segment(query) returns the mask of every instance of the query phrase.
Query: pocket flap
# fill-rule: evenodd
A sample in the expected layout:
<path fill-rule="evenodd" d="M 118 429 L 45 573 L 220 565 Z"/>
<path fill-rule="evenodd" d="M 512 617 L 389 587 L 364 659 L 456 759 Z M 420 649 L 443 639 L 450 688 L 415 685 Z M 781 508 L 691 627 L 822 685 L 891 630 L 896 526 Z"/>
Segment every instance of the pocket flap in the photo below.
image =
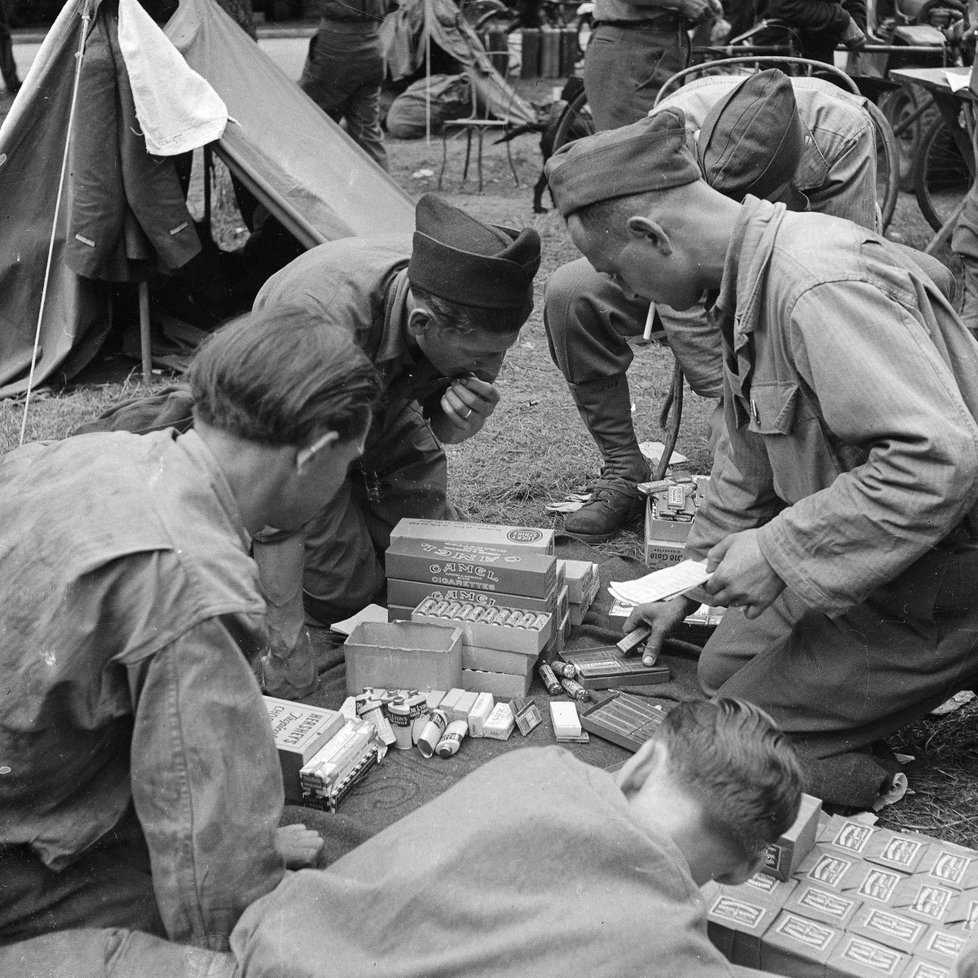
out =
<path fill-rule="evenodd" d="M 794 426 L 797 397 L 799 390 L 797 383 L 791 382 L 776 382 L 776 383 L 752 385 L 750 393 L 750 429 L 760 434 L 789 434 Z"/>

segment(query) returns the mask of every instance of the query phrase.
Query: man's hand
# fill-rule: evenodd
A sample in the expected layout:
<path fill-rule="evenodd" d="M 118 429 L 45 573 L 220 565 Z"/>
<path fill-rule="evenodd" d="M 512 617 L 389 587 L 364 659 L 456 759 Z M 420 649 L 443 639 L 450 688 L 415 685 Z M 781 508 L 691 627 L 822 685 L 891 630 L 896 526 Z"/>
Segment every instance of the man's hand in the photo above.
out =
<path fill-rule="evenodd" d="M 710 598 L 710 603 L 721 606 L 743 606 L 747 619 L 755 619 L 770 606 L 785 588 L 785 584 L 772 568 L 760 550 L 757 530 L 748 530 L 733 534 L 711 549 L 708 555 L 707 568 L 713 575 L 701 588 Z"/>
<path fill-rule="evenodd" d="M 494 385 L 470 374 L 453 378 L 440 403 L 447 425 L 438 426 L 443 430 L 435 432 L 443 442 L 454 444 L 470 438 L 480 430 L 499 402 L 500 396 Z"/>
<path fill-rule="evenodd" d="M 646 643 L 646 650 L 643 654 L 643 664 L 652 665 L 660 652 L 664 641 L 686 616 L 698 607 L 700 603 L 685 597 L 681 596 L 670 600 L 654 602 L 636 606 L 626 621 L 622 631 L 626 635 L 645 623 L 652 627 Z"/>
<path fill-rule="evenodd" d="M 723 7 L 719 0 L 677 0 L 676 9 L 682 16 L 694 24 L 699 24 L 709 19 L 723 16 Z"/>
<path fill-rule="evenodd" d="M 858 51 L 865 47 L 868 39 L 866 35 L 863 31 L 850 16 L 849 24 L 841 36 L 840 41 L 845 47 L 851 51 Z"/>
<path fill-rule="evenodd" d="M 279 827 L 276 831 L 275 847 L 288 869 L 298 869 L 315 865 L 324 844 L 322 837 L 316 831 L 308 829 L 301 823 Z"/>

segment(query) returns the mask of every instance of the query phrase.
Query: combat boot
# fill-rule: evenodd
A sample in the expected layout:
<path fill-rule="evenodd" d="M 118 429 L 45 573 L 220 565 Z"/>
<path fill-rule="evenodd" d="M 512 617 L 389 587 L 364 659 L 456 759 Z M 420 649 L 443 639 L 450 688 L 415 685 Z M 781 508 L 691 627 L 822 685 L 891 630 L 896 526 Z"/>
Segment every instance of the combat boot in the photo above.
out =
<path fill-rule="evenodd" d="M 631 419 L 631 400 L 626 376 L 622 374 L 603 380 L 571 386 L 571 393 L 581 417 L 598 447 L 603 461 L 601 474 L 592 491 L 591 499 L 580 509 L 566 516 L 564 526 L 567 533 L 589 543 L 603 542 L 612 539 L 620 529 L 639 520 L 644 512 L 644 499 L 637 491 L 636 484 L 650 480 L 650 468 L 638 445 Z"/>

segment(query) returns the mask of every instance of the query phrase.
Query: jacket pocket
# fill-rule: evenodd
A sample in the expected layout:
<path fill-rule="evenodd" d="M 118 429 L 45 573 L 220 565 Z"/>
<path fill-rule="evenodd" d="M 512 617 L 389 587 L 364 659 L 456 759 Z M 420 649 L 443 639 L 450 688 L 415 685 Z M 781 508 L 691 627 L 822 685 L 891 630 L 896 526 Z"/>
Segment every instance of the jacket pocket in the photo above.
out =
<path fill-rule="evenodd" d="M 799 392 L 797 382 L 775 382 L 773 383 L 752 385 L 750 392 L 750 412 L 749 427 L 751 431 L 761 435 L 788 435 L 794 430 Z"/>

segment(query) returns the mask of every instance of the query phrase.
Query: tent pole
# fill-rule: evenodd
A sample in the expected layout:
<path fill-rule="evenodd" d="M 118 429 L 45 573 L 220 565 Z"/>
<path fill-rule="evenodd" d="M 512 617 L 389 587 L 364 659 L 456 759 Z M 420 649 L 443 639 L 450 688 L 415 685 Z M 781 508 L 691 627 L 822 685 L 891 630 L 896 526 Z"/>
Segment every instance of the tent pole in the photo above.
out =
<path fill-rule="evenodd" d="M 151 336 L 149 302 L 149 286 L 148 281 L 142 281 L 138 285 L 140 342 L 143 382 L 148 385 L 152 380 L 152 365 Z"/>
<path fill-rule="evenodd" d="M 431 0 L 425 0 L 424 13 L 425 30 L 426 94 L 426 144 L 430 144 L 431 138 L 431 29 Z"/>

